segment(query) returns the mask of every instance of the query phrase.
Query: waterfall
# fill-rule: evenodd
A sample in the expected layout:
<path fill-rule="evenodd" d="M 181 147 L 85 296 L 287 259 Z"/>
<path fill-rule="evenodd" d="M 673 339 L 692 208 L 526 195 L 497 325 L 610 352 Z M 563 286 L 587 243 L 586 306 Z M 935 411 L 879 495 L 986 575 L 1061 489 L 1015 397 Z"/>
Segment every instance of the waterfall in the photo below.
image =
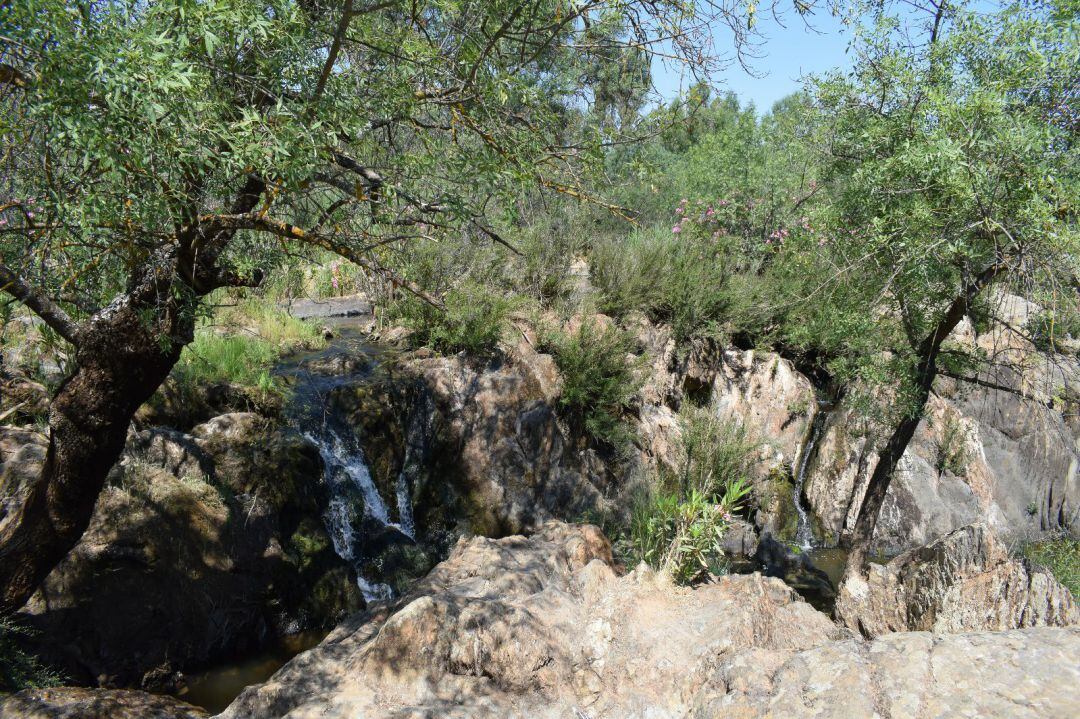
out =
<path fill-rule="evenodd" d="M 804 550 L 813 549 L 815 540 L 808 511 L 803 502 L 803 495 L 807 471 L 814 454 L 815 447 L 823 431 L 828 412 L 824 405 L 820 405 L 818 411 L 813 418 L 810 425 L 807 442 L 799 455 L 799 462 L 795 476 L 794 501 L 798 519 L 795 541 L 799 548 Z"/>
<path fill-rule="evenodd" d="M 389 508 L 373 480 L 359 439 L 344 418 L 337 414 L 329 400 L 332 390 L 364 380 L 363 373 L 329 376 L 307 370 L 303 361 L 294 366 L 283 368 L 278 372 L 291 376 L 295 381 L 289 408 L 290 419 L 299 432 L 318 449 L 324 468 L 324 481 L 330 497 L 322 519 L 336 554 L 356 570 L 358 586 L 367 602 L 393 598 L 394 592 L 390 585 L 371 580 L 363 575 L 364 561 L 372 558 L 365 555 L 365 542 L 372 528 L 390 528 L 415 541 L 410 474 L 403 469 L 396 481 L 395 498 L 398 521 L 392 522 Z M 338 341 L 322 352 L 306 360 L 323 359 L 349 352 L 363 351 L 362 347 Z"/>

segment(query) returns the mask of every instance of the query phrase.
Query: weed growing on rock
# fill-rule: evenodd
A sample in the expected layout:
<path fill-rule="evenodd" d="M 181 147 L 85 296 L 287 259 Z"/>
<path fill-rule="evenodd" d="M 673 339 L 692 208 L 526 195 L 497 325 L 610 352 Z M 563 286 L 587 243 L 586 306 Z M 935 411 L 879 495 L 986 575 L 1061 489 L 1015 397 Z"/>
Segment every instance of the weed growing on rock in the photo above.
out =
<path fill-rule="evenodd" d="M 1076 598 L 1080 598 L 1080 539 L 1064 533 L 1059 536 L 1027 544 L 1023 548 L 1023 554 L 1032 562 L 1049 570 Z"/>

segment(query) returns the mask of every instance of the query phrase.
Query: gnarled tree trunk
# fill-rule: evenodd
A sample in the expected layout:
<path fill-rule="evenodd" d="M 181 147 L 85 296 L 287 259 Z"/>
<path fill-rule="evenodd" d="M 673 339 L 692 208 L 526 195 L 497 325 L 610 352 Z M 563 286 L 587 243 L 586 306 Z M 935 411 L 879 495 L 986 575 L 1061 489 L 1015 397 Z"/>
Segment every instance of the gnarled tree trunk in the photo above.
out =
<path fill-rule="evenodd" d="M 153 308 L 161 322 L 146 323 L 145 310 L 152 307 L 126 294 L 78 328 L 75 359 L 78 368 L 61 386 L 53 400 L 49 416 L 50 438 L 46 459 L 41 474 L 0 519 L 0 614 L 15 611 L 25 603 L 52 569 L 76 545 L 88 525 L 98 496 L 109 472 L 123 451 L 129 425 L 136 411 L 163 382 L 178 359 L 183 345 L 190 341 L 193 329 L 192 314 L 177 312 L 174 303 Z M 163 347 L 159 334 L 163 326 L 173 335 Z"/>

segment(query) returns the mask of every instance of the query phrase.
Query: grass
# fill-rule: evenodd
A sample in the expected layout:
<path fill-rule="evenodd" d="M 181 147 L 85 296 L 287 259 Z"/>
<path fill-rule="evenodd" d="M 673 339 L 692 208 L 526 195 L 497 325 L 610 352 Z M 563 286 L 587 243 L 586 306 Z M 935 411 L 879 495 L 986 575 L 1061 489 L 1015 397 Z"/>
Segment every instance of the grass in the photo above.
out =
<path fill-rule="evenodd" d="M 57 686 L 63 683 L 63 676 L 47 667 L 34 655 L 24 648 L 22 640 L 29 635 L 29 630 L 23 627 L 15 620 L 9 617 L 0 617 L 0 692 L 8 691 L 12 692 L 24 689 Z"/>
<path fill-rule="evenodd" d="M 275 393 L 280 391 L 279 381 L 270 374 L 274 365 L 282 355 L 302 349 L 316 348 L 325 343 L 316 326 L 291 317 L 267 300 L 254 298 L 219 308 L 212 322 L 199 328 L 192 343 L 185 347 L 172 376 L 182 385 L 190 387 L 227 383 L 235 384 L 262 393 Z"/>
<path fill-rule="evenodd" d="M 1068 588 L 1074 598 L 1080 599 L 1080 539 L 1067 534 L 1063 534 L 1056 537 L 1027 544 L 1022 549 L 1024 555 L 1033 563 L 1049 570 L 1061 584 Z"/>

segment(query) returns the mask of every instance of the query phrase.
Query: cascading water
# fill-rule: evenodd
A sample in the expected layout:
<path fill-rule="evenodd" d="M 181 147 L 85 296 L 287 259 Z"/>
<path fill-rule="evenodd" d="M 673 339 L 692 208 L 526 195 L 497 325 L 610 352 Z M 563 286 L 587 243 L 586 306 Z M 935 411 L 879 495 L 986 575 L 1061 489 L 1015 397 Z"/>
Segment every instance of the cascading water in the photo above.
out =
<path fill-rule="evenodd" d="M 815 545 L 815 540 L 808 511 L 803 502 L 803 495 L 807 471 L 814 454 L 816 444 L 824 427 L 828 412 L 824 405 L 820 405 L 811 423 L 807 442 L 799 456 L 799 462 L 795 477 L 794 501 L 798 519 L 795 540 L 796 544 L 803 550 L 812 549 Z"/>
<path fill-rule="evenodd" d="M 328 505 L 323 518 L 336 554 L 356 569 L 358 585 L 366 601 L 384 600 L 393 597 L 393 591 L 389 585 L 367 579 L 362 572 L 366 528 L 394 530 L 410 540 L 416 539 L 410 495 L 410 476 L 403 470 L 396 481 L 395 496 L 398 522 L 392 521 L 390 510 L 373 480 L 358 437 L 344 419 L 335 412 L 329 398 L 333 390 L 362 381 L 370 371 L 370 364 L 362 370 L 330 375 L 309 371 L 312 365 L 326 365 L 329 359 L 362 355 L 371 358 L 371 351 L 353 334 L 343 331 L 341 336 L 322 352 L 306 357 L 297 364 L 281 369 L 278 373 L 291 377 L 294 383 L 288 414 L 291 422 L 319 451 L 324 465 L 324 480 L 329 493 Z"/>

